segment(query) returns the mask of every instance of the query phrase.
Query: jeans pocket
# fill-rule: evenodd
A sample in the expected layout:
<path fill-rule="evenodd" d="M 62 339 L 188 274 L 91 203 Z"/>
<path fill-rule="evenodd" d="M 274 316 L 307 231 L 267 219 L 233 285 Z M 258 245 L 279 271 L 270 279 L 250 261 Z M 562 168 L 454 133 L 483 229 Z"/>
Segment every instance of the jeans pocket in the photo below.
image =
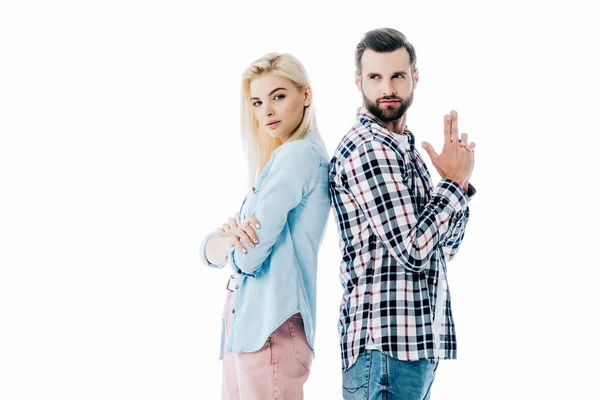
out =
<path fill-rule="evenodd" d="M 287 321 L 296 359 L 308 372 L 310 369 L 314 355 L 312 349 L 308 343 L 304 330 L 304 326 L 302 318 L 298 313 L 287 320 Z"/>
<path fill-rule="evenodd" d="M 350 368 L 343 372 L 342 376 L 343 396 L 344 400 L 367 399 L 368 391 L 370 368 L 370 355 L 368 352 L 360 355 L 355 362 Z"/>

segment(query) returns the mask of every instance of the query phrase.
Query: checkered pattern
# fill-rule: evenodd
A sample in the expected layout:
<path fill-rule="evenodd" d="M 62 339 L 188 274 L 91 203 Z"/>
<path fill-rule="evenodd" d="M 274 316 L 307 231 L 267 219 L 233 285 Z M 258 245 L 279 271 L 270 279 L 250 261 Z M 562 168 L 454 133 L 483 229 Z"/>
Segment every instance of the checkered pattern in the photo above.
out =
<path fill-rule="evenodd" d="M 344 290 L 338 327 L 340 335 L 342 355 L 342 369 L 346 371 L 366 348 L 376 348 L 396 359 L 407 360 L 456 358 L 456 340 L 446 276 L 446 264 L 458 251 L 469 216 L 468 202 L 476 190 L 470 185 L 467 194 L 453 181 L 444 179 L 433 189 L 428 169 L 414 146 L 414 135 L 406 128 L 403 136 L 390 132 L 366 109 L 358 108 L 357 122 L 341 141 L 330 164 L 330 191 L 338 228 L 342 258 L 340 276 Z"/>

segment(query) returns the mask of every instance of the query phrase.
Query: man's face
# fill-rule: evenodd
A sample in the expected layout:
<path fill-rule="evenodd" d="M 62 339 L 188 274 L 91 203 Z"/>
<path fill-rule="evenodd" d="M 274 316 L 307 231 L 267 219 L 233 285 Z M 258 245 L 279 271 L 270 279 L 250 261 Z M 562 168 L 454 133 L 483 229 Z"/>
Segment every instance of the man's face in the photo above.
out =
<path fill-rule="evenodd" d="M 362 94 L 365 107 L 379 119 L 385 122 L 395 121 L 401 118 L 412 103 L 414 90 L 418 81 L 418 71 L 412 74 L 410 66 L 410 56 L 405 48 L 401 48 L 394 51 L 385 53 L 379 53 L 367 48 L 361 58 L 362 71 L 361 75 L 356 74 L 356 83 Z"/>

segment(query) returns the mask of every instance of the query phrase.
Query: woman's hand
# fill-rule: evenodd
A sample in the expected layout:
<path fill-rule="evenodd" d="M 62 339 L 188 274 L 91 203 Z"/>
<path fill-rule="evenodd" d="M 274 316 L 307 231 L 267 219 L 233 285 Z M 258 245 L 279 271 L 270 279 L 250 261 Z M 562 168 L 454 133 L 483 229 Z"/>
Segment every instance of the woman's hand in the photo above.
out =
<path fill-rule="evenodd" d="M 234 246 L 244 253 L 248 252 L 242 242 L 253 248 L 259 243 L 258 238 L 253 228 L 253 226 L 258 229 L 260 225 L 259 221 L 253 216 L 248 217 L 243 223 L 237 224 L 238 216 L 237 212 L 234 217 L 229 218 L 227 223 L 222 224 L 218 231 L 221 236 L 229 239 L 232 247 Z"/>

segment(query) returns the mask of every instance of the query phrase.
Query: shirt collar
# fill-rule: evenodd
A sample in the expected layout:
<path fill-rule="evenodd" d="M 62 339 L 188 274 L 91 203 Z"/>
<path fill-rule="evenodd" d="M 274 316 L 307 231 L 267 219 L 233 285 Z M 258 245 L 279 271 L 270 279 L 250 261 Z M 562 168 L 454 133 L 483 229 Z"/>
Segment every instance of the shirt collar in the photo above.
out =
<path fill-rule="evenodd" d="M 393 138 L 397 141 L 407 143 L 413 148 L 415 141 L 413 133 L 409 130 L 406 124 L 404 130 L 404 135 L 397 134 L 391 131 L 377 118 L 367 109 L 363 105 L 357 109 L 356 117 L 358 121 L 362 123 L 365 119 L 372 123 L 376 123 L 378 125 L 387 133 Z"/>

